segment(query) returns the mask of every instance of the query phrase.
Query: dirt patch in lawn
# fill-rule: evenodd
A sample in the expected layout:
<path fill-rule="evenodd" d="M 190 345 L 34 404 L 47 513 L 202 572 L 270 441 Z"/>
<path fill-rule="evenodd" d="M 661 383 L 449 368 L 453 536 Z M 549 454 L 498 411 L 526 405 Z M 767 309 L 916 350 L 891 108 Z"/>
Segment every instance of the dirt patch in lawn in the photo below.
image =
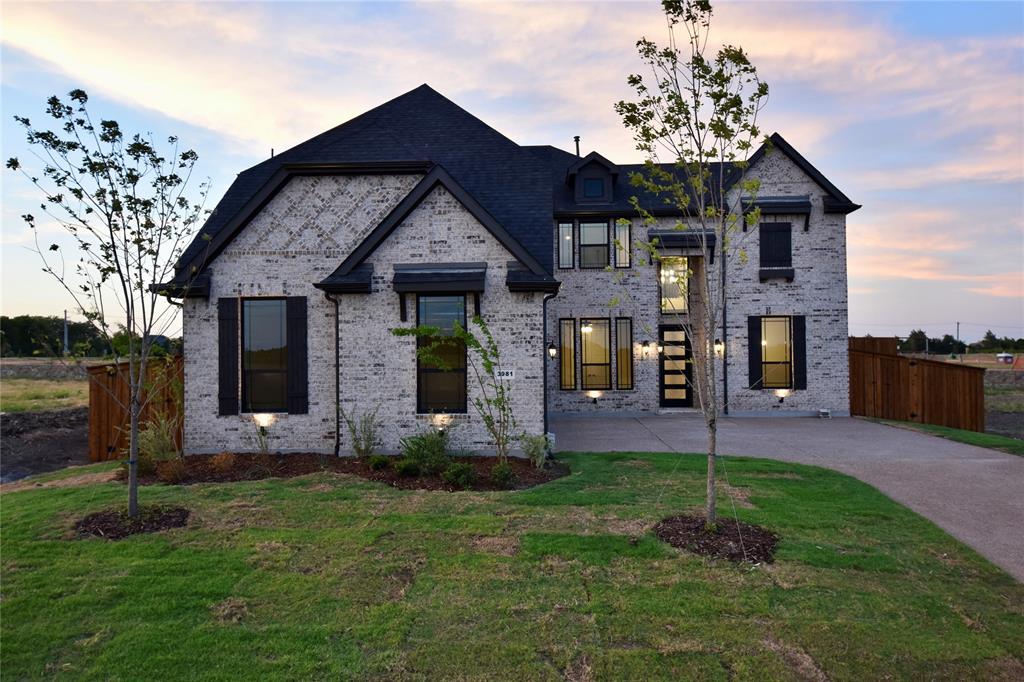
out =
<path fill-rule="evenodd" d="M 810 655 L 801 648 L 782 642 L 769 635 L 763 642 L 768 649 L 780 656 L 787 665 L 799 679 L 816 682 L 827 682 L 828 678 Z"/>
<path fill-rule="evenodd" d="M 144 484 L 164 483 L 185 484 L 212 482 L 252 481 L 268 478 L 289 478 L 325 471 L 351 475 L 403 489 L 456 491 L 462 489 L 448 483 L 439 475 L 402 476 L 390 464 L 382 469 L 372 469 L 365 458 L 342 457 L 338 458 L 313 454 L 296 454 L 270 455 L 221 453 L 214 455 L 192 455 L 170 462 L 158 462 L 156 475 L 140 476 L 140 482 Z M 526 489 L 568 475 L 570 469 L 562 463 L 551 462 L 543 469 L 537 469 L 526 459 L 509 458 L 508 462 L 514 474 L 512 489 Z M 490 491 L 506 489 L 491 482 L 489 473 L 498 460 L 494 457 L 471 456 L 451 458 L 453 462 L 464 462 L 472 466 L 476 474 L 476 482 L 468 489 L 478 491 Z M 174 463 L 172 468 L 163 466 Z"/>
<path fill-rule="evenodd" d="M 472 546 L 474 550 L 482 552 L 504 556 L 513 556 L 517 554 L 519 550 L 519 539 L 515 537 L 501 536 L 477 536 L 472 539 Z"/>
<path fill-rule="evenodd" d="M 704 517 L 692 515 L 677 515 L 665 519 L 654 526 L 654 533 L 659 539 L 673 546 L 704 556 L 723 558 L 733 562 L 748 561 L 755 563 L 771 563 L 779 539 L 775 534 L 761 527 L 731 519 L 719 518 L 714 531 L 709 532 L 705 527 Z"/>
<path fill-rule="evenodd" d="M 0 493 L 14 492 L 25 490 L 43 488 L 59 488 L 83 486 L 109 482 L 117 479 L 118 473 L 114 470 L 109 471 L 85 473 L 47 481 L 19 481 L 0 485 Z"/>
<path fill-rule="evenodd" d="M 75 523 L 74 529 L 81 536 L 94 536 L 115 540 L 142 533 L 151 533 L 186 526 L 190 511 L 179 507 L 170 507 L 152 506 L 140 508 L 136 518 L 130 518 L 125 510 L 106 510 L 91 514 Z"/>
<path fill-rule="evenodd" d="M 211 614 L 218 623 L 225 624 L 238 624 L 250 614 L 245 600 L 237 597 L 230 597 L 214 605 L 211 610 Z"/>

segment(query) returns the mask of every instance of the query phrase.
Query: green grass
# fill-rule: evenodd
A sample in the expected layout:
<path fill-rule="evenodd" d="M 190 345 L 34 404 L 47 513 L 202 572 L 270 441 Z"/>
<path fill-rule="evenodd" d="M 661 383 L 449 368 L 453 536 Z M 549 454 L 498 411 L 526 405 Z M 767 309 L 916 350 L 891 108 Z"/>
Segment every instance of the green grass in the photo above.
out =
<path fill-rule="evenodd" d="M 936 425 L 886 420 L 878 420 L 892 426 L 904 427 L 967 444 L 1001 451 L 1020 456 L 1024 456 L 1024 440 L 988 433 L 984 433 Z"/>
<path fill-rule="evenodd" d="M 2 581 L 0 662 L 6 679 L 65 677 L 92 679 L 587 679 L 796 679 L 802 665 L 816 666 L 833 680 L 1015 678 L 1024 671 L 1024 587 L 936 527 L 853 478 L 818 468 L 730 457 L 720 474 L 749 495 L 750 506 L 736 507 L 740 519 L 770 527 L 782 536 L 775 565 L 759 567 L 713 562 L 668 548 L 647 530 L 664 515 L 700 507 L 704 457 L 660 454 L 566 455 L 574 474 L 529 491 L 493 493 L 403 491 L 356 479 L 321 474 L 297 479 L 142 489 L 143 502 L 186 505 L 194 513 L 187 528 L 118 541 L 68 539 L 72 522 L 87 513 L 124 502 L 125 489 L 117 483 L 5 493 L 0 504 Z M 721 496 L 721 510 L 732 515 L 731 497 Z"/>
<path fill-rule="evenodd" d="M 16 378 L 4 378 L 0 383 L 0 412 L 15 412 L 38 411 L 88 406 L 88 380 L 69 379 L 63 380 Z"/>
<path fill-rule="evenodd" d="M 985 403 L 986 409 L 1008 412 L 1017 412 L 1024 413 L 1024 386 L 1018 385 L 987 385 L 985 387 Z"/>

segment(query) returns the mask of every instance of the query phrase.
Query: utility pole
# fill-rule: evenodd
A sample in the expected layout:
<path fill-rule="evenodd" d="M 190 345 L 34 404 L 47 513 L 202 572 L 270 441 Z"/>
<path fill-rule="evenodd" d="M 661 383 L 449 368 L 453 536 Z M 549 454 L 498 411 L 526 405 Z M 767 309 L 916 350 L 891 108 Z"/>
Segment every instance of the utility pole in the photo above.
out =
<path fill-rule="evenodd" d="M 959 358 L 961 362 L 963 361 L 962 354 L 959 349 L 960 341 L 960 323 L 958 320 L 956 323 L 956 351 Z"/>
<path fill-rule="evenodd" d="M 66 356 L 69 354 L 68 348 L 69 340 L 68 322 L 67 311 L 65 308 L 64 313 L 63 340 L 63 355 Z"/>

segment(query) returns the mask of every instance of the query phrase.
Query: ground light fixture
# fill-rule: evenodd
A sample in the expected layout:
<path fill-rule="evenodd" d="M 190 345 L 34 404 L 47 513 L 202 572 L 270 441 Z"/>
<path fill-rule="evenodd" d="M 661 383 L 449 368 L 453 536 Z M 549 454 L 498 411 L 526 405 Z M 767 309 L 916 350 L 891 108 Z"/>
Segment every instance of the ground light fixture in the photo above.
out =
<path fill-rule="evenodd" d="M 554 343 L 550 343 L 547 347 L 547 352 L 550 358 L 555 358 L 557 354 L 557 349 Z"/>

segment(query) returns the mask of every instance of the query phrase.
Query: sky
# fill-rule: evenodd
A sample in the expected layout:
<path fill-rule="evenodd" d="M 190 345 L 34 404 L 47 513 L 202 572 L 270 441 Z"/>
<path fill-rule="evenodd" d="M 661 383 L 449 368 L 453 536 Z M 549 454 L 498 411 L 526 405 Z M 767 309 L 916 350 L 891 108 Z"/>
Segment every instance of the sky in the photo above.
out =
<path fill-rule="evenodd" d="M 643 35 L 662 43 L 668 33 L 656 2 L 547 2 L 511 3 L 87 3 L 5 2 L 0 10 L 0 148 L 4 157 L 30 158 L 13 114 L 42 118 L 46 97 L 80 87 L 88 92 L 93 113 L 118 120 L 124 129 L 178 136 L 201 156 L 197 172 L 212 181 L 211 208 L 239 171 L 425 82 L 520 144 L 551 144 L 570 150 L 577 134 L 584 152 L 596 150 L 617 163 L 642 161 L 611 106 L 631 94 L 625 77 L 641 68 L 634 42 Z M 958 3 L 716 2 L 711 38 L 744 47 L 772 92 L 760 119 L 766 131 L 778 131 L 862 209 L 847 217 L 851 334 L 889 336 L 923 327 L 932 337 L 955 333 L 972 342 L 991 329 L 1000 336 L 1024 337 L 1024 3 Z M 73 306 L 57 284 L 42 272 L 21 214 L 38 209 L 39 197 L 27 181 L 6 169 L 0 176 L 0 313 L 53 315 Z M 54 224 L 42 223 L 44 239 L 71 246 Z"/>

